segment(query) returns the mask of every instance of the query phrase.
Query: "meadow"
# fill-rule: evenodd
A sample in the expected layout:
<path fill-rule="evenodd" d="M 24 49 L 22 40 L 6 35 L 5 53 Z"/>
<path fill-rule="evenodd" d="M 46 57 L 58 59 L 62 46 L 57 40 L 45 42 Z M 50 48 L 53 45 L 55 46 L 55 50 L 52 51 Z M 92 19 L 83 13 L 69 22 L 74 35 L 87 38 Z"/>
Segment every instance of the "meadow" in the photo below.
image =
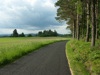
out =
<path fill-rule="evenodd" d="M 19 58 L 22 57 L 22 56 L 34 51 L 46 45 L 59 41 L 69 40 L 70 39 L 59 37 L 22 37 L 14 38 L 11 37 L 7 38 L 0 38 L 0 66 L 7 64 L 14 61 Z"/>

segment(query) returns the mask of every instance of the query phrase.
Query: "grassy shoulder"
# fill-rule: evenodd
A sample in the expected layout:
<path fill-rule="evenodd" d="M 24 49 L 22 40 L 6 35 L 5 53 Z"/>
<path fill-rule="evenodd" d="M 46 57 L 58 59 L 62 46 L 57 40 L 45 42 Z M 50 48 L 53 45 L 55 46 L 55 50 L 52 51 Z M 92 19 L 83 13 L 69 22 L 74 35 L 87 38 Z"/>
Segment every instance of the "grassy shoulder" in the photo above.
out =
<path fill-rule="evenodd" d="M 91 43 L 89 41 L 88 43 L 83 41 L 72 40 L 68 42 L 66 46 L 66 53 L 70 66 L 71 69 L 73 73 L 73 75 L 100 75 L 100 40 L 97 40 L 96 42 L 96 46 L 95 47 L 91 47 Z"/>
<path fill-rule="evenodd" d="M 67 38 L 55 37 L 39 37 L 27 38 L 23 37 L 25 38 L 0 38 L 0 66 L 2 66 L 9 63 L 14 61 L 19 58 L 25 55 L 38 49 L 44 46 L 55 42 L 67 40 Z"/>

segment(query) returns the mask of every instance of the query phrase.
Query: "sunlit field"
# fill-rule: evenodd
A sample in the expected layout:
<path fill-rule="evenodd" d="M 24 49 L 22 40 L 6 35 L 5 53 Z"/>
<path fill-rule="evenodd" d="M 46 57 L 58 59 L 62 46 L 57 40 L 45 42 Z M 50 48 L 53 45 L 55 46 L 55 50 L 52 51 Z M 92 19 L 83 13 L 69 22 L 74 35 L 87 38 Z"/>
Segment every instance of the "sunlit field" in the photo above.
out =
<path fill-rule="evenodd" d="M 71 38 L 67 39 L 69 38 L 55 37 L 27 37 L 21 38 L 17 37 L 19 38 L 0 38 L 0 66 L 4 65 L 15 60 L 24 55 L 36 50 L 37 49 L 41 47 L 49 44 L 54 42 L 66 40 L 69 40 Z"/>

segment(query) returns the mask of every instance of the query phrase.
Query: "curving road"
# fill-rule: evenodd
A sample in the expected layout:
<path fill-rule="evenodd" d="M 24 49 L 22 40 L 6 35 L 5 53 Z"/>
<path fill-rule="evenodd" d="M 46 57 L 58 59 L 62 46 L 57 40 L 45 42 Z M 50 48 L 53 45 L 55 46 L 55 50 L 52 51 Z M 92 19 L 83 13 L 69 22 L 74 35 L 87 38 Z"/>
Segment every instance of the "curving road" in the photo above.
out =
<path fill-rule="evenodd" d="M 69 68 L 69 66 L 66 58 L 65 51 L 65 46 L 67 41 L 63 41 L 61 42 L 57 42 L 42 48 L 32 53 L 21 58 L 14 62 L 9 65 L 6 66 L 2 68 L 0 68 L 0 75 L 71 75 Z"/>

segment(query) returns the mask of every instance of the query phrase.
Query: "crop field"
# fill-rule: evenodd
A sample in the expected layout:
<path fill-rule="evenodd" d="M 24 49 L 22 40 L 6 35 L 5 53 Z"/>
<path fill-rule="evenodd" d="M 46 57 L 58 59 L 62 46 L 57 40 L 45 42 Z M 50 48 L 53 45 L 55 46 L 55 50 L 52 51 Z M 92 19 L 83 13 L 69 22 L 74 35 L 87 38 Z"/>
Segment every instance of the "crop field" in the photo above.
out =
<path fill-rule="evenodd" d="M 66 40 L 70 40 L 68 38 L 56 37 L 20 37 L 16 38 L 0 38 L 0 66 L 7 64 L 21 57 L 22 56 L 27 54 L 31 52 L 36 50 L 37 49 L 49 44 L 54 42 Z"/>

